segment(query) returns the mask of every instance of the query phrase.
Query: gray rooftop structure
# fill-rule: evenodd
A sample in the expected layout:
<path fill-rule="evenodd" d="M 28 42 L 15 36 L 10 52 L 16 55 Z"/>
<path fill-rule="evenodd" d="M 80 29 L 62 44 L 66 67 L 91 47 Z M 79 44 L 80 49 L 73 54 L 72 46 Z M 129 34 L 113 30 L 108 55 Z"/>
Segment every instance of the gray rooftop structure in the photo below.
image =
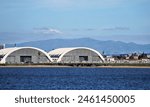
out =
<path fill-rule="evenodd" d="M 51 61 L 51 59 L 49 55 L 44 51 L 40 49 L 32 47 L 12 47 L 14 48 L 9 48 L 1 49 L 0 52 L 0 63 L 16 64 L 32 63 L 50 63 Z"/>
<path fill-rule="evenodd" d="M 60 48 L 53 50 L 48 53 L 51 58 L 52 58 L 53 62 L 68 63 L 99 63 L 104 62 L 105 59 L 103 57 L 99 52 L 91 48 L 83 47 L 72 47 L 70 48 Z"/>

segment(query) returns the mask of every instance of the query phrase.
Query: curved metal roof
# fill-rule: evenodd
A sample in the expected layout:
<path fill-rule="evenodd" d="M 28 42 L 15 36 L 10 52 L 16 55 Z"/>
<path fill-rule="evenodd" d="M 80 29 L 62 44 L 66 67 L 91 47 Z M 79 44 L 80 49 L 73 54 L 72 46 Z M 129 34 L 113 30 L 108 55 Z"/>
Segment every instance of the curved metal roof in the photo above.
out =
<path fill-rule="evenodd" d="M 8 48 L 2 49 L 0 51 L 0 55 L 4 56 L 5 55 L 9 52 L 13 51 L 14 50 L 19 49 L 16 47 L 12 48 Z"/>
<path fill-rule="evenodd" d="M 60 59 L 67 53 L 73 50 L 80 49 L 86 49 L 94 52 L 98 54 L 102 60 L 103 62 L 104 60 L 104 59 L 102 55 L 97 51 L 91 48 L 83 47 L 73 47 L 69 48 L 60 48 L 53 50 L 47 53 L 50 55 L 56 55 L 60 56 L 58 60 L 58 62 L 62 60 Z"/>
<path fill-rule="evenodd" d="M 45 53 L 45 51 L 38 48 L 32 47 L 12 47 L 14 48 L 9 48 L 1 49 L 0 51 L 0 55 L 3 56 L 4 56 L 0 62 L 3 63 L 5 63 L 6 58 L 12 53 L 18 50 L 23 49 L 33 49 L 41 52 L 45 54 L 50 61 L 52 61 L 51 58 L 47 53 L 46 51 Z"/>

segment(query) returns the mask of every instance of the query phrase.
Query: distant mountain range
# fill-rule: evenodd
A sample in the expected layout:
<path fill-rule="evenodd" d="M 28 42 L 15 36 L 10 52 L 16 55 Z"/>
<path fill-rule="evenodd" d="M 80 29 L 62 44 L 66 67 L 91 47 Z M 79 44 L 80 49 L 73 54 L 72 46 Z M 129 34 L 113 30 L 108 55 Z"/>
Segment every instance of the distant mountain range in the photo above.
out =
<path fill-rule="evenodd" d="M 26 42 L 17 44 L 16 45 L 20 47 L 21 46 L 30 46 L 40 48 L 46 51 L 50 51 L 50 50 L 58 48 L 71 47 L 87 47 L 95 49 L 99 51 L 100 52 L 104 52 L 104 54 L 120 54 L 133 53 L 138 52 L 143 53 L 141 52 L 150 53 L 150 44 L 142 44 L 130 43 L 126 43 L 118 41 L 102 41 L 89 38 L 80 38 L 78 39 L 53 39 L 37 41 Z M 6 44 L 6 48 L 7 47 L 15 46 L 13 44 Z"/>

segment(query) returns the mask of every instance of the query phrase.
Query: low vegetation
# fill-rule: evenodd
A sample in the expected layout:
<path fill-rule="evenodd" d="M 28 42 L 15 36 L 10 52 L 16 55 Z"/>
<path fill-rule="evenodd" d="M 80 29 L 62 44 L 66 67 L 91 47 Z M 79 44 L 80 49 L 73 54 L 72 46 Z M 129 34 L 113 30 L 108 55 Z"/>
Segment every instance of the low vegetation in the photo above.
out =
<path fill-rule="evenodd" d="M 31 66 L 36 66 L 34 67 L 39 66 L 43 67 L 41 66 L 45 67 L 43 66 L 49 67 L 53 66 L 60 67 L 66 66 L 71 67 L 105 67 L 109 66 L 107 67 L 112 66 L 116 67 L 119 66 L 130 66 L 128 67 L 133 66 L 137 67 L 136 66 L 140 67 L 144 66 L 142 67 L 150 67 L 150 63 L 134 63 L 130 64 L 122 63 L 46 63 L 42 64 L 0 64 L 1 67 L 6 67 L 4 66 L 8 67 L 6 66 L 10 67 L 8 66 L 15 66 L 13 67 L 17 66 L 21 66 L 25 67 L 28 66 L 26 67 Z"/>

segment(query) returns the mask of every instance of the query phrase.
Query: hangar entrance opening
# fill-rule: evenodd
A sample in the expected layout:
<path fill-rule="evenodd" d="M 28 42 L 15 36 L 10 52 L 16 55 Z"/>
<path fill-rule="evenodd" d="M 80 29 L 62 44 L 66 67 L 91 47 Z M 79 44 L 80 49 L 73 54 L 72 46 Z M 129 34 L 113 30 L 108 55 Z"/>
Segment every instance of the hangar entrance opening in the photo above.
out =
<path fill-rule="evenodd" d="M 87 62 L 88 60 L 88 56 L 79 56 L 79 61 L 82 62 Z"/>
<path fill-rule="evenodd" d="M 32 63 L 32 56 L 20 56 L 20 62 L 27 63 Z"/>

